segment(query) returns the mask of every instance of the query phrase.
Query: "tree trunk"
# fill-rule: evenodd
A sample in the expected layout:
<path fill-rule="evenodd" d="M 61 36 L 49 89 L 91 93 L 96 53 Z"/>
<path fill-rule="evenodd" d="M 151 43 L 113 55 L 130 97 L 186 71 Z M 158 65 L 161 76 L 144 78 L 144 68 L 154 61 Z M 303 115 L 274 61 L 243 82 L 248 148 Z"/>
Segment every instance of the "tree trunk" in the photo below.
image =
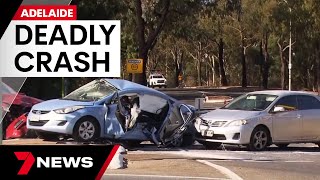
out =
<path fill-rule="evenodd" d="M 314 57 L 313 55 L 313 80 L 312 87 L 313 91 L 317 92 L 318 91 L 317 87 L 318 79 L 318 70 L 319 72 L 318 67 L 317 57 L 316 53 Z"/>
<path fill-rule="evenodd" d="M 224 60 L 223 62 L 224 56 L 224 43 L 222 38 L 220 38 L 219 44 L 218 48 L 219 46 L 219 66 L 220 78 L 220 82 L 221 86 L 228 86 L 227 78 L 226 78 L 224 66 Z"/>
<path fill-rule="evenodd" d="M 263 74 L 264 70 L 263 69 L 264 61 L 263 46 L 263 40 L 261 40 L 260 43 L 260 49 L 259 58 L 260 74 L 260 87 L 263 87 Z"/>
<path fill-rule="evenodd" d="M 215 86 L 215 72 L 216 74 L 215 69 L 216 66 L 215 61 L 215 57 L 213 56 L 210 57 L 211 63 L 210 61 L 211 65 L 212 77 L 212 86 Z"/>
<path fill-rule="evenodd" d="M 320 95 L 320 41 L 317 42 L 316 51 L 316 59 L 318 67 L 317 68 L 317 81 L 318 95 Z"/>
<path fill-rule="evenodd" d="M 146 69 L 148 60 L 148 53 L 155 44 L 156 43 L 156 39 L 159 35 L 161 31 L 162 30 L 169 10 L 171 0 L 165 0 L 163 3 L 163 7 L 155 27 L 152 27 L 152 29 L 148 29 L 148 33 L 146 37 L 146 23 L 143 17 L 142 5 L 142 1 L 140 0 L 135 0 L 134 2 L 135 6 L 136 30 L 137 31 L 136 35 L 136 39 L 138 43 L 139 51 L 139 58 L 143 59 L 143 73 L 141 74 L 133 74 L 132 77 L 132 81 L 143 85 L 147 85 L 146 73 Z"/>
<path fill-rule="evenodd" d="M 269 60 L 268 45 L 268 33 L 265 33 L 263 48 L 264 52 L 264 58 L 263 75 L 263 88 L 266 89 L 268 88 L 268 84 L 269 72 L 270 64 Z"/>
<path fill-rule="evenodd" d="M 287 68 L 286 64 L 286 61 L 283 55 L 283 48 L 280 42 L 280 38 L 278 41 L 278 44 L 279 52 L 281 67 L 281 86 L 282 90 L 286 89 L 286 66 Z"/>
<path fill-rule="evenodd" d="M 142 85 L 145 85 L 146 87 L 147 83 L 146 74 L 145 72 L 148 59 L 147 53 L 145 53 L 139 52 L 139 58 L 143 59 L 143 71 L 144 71 L 143 73 L 135 74 L 132 75 L 132 81 Z"/>
<path fill-rule="evenodd" d="M 202 86 L 201 70 L 201 59 L 199 60 L 198 58 L 197 64 L 197 78 L 198 84 L 197 82 L 198 86 Z M 199 58 L 201 57 L 197 57 Z"/>
<path fill-rule="evenodd" d="M 201 64 L 202 58 L 202 46 L 201 42 L 198 42 L 198 46 L 196 55 L 197 69 L 197 84 L 198 86 L 202 86 L 202 80 L 201 73 L 202 75 L 201 71 L 202 63 Z"/>
<path fill-rule="evenodd" d="M 246 55 L 245 52 L 246 54 L 245 50 L 246 52 L 244 45 L 244 40 L 242 36 L 241 37 L 241 56 L 242 72 L 242 87 L 247 87 L 247 74 L 246 59 Z"/>
<path fill-rule="evenodd" d="M 174 49 L 174 54 L 175 70 L 175 86 L 178 87 L 180 82 L 179 81 L 179 75 L 183 74 L 182 73 L 182 63 L 184 56 L 183 52 L 180 52 L 180 50 Z"/>

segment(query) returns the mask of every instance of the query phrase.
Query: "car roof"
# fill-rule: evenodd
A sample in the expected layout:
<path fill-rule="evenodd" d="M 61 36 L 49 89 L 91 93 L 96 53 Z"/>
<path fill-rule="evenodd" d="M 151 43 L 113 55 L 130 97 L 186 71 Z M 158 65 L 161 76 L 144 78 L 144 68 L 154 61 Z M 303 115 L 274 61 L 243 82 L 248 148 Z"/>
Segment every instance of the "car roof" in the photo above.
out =
<path fill-rule="evenodd" d="M 171 97 L 161 92 L 147 87 L 130 81 L 121 79 L 106 79 L 108 78 L 104 79 L 114 86 L 120 91 L 127 91 L 136 90 L 138 92 L 144 92 L 149 94 L 153 94 L 164 97 L 175 100 Z"/>
<path fill-rule="evenodd" d="M 308 95 L 315 96 L 312 92 L 302 91 L 297 91 L 281 90 L 264 90 L 262 91 L 256 91 L 248 93 L 250 94 L 267 94 L 280 96 L 295 95 Z"/>

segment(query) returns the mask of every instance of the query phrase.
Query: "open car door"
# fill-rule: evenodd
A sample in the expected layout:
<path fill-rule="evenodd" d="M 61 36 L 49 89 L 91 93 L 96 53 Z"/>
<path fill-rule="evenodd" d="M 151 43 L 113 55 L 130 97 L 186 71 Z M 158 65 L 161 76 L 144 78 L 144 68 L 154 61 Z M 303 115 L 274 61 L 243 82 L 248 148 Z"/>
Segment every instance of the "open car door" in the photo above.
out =
<path fill-rule="evenodd" d="M 109 137 L 110 138 L 117 138 L 124 134 L 124 130 L 125 122 L 123 118 L 124 118 L 121 112 L 120 111 L 119 107 L 121 107 L 121 103 L 119 101 L 119 96 L 117 92 L 115 92 L 111 98 L 106 103 L 107 113 L 105 119 L 104 131 L 105 135 Z"/>
<path fill-rule="evenodd" d="M 168 145 L 169 144 L 174 140 L 181 137 L 186 130 L 188 125 L 193 118 L 194 114 L 194 113 L 191 109 L 191 108 L 184 104 L 180 103 L 174 103 L 170 109 L 169 113 L 162 126 L 159 130 L 159 137 L 161 141 L 162 141 L 164 145 Z"/>

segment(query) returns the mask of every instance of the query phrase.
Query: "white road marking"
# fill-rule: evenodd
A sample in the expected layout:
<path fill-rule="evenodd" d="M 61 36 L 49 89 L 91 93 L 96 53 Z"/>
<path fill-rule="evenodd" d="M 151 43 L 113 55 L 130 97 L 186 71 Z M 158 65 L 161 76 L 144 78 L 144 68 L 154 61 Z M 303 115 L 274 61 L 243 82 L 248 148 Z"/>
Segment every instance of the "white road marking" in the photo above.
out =
<path fill-rule="evenodd" d="M 249 162 L 260 163 L 265 163 L 276 162 L 278 161 L 264 160 L 242 160 L 245 162 Z"/>
<path fill-rule="evenodd" d="M 104 174 L 104 176 L 117 176 L 134 177 L 141 177 L 158 178 L 175 179 L 195 179 L 212 180 L 228 180 L 230 179 L 220 178 L 203 177 L 197 177 L 181 176 L 172 176 L 156 175 L 143 175 L 127 174 Z"/>
<path fill-rule="evenodd" d="M 199 162 L 207 165 L 216 169 L 230 178 L 230 179 L 235 180 L 243 180 L 242 178 L 229 169 L 225 167 L 218 165 L 212 163 L 205 160 L 196 160 Z"/>
<path fill-rule="evenodd" d="M 315 161 L 286 161 L 284 162 L 293 163 L 313 163 Z"/>

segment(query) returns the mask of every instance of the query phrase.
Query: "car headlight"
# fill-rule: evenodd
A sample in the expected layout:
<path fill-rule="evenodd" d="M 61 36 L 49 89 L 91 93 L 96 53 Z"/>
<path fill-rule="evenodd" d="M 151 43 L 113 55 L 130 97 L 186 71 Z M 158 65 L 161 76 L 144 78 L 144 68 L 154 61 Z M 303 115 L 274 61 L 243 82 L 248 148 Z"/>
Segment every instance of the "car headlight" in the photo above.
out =
<path fill-rule="evenodd" d="M 241 126 L 249 123 L 248 122 L 247 120 L 237 120 L 233 121 L 226 125 L 229 126 Z"/>
<path fill-rule="evenodd" d="M 77 111 L 78 110 L 85 108 L 84 106 L 71 106 L 73 107 L 68 107 L 60 109 L 54 110 L 55 113 L 62 114 L 66 114 Z"/>

